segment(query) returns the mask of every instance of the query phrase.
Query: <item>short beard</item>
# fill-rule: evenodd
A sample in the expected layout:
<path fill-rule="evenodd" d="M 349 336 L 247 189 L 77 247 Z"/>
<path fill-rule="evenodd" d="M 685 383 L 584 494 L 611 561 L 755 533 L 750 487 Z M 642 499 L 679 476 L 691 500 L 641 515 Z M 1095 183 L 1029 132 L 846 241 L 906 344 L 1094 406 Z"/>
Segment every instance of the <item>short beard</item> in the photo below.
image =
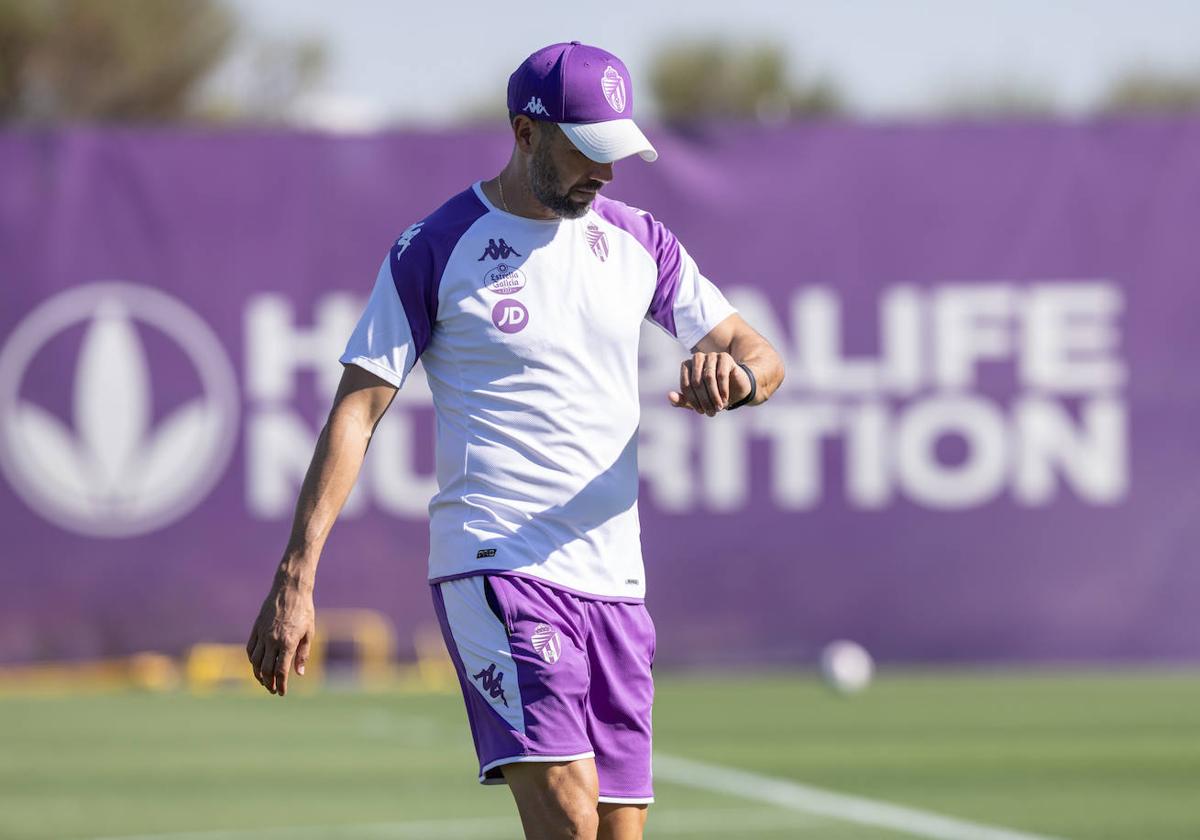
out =
<path fill-rule="evenodd" d="M 558 191 L 562 182 L 550 156 L 550 143 L 552 138 L 543 130 L 541 141 L 533 152 L 530 167 L 530 185 L 533 195 L 540 203 L 557 216 L 564 219 L 577 219 L 586 215 L 590 208 L 590 202 L 579 202 L 571 199 L 569 193 L 561 195 Z"/>

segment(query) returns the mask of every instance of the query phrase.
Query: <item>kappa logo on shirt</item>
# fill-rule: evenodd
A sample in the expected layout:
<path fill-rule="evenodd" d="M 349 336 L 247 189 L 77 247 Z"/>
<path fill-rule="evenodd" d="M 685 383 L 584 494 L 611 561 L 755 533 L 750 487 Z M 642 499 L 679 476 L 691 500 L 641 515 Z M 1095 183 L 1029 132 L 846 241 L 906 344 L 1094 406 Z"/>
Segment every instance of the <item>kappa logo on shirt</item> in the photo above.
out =
<path fill-rule="evenodd" d="M 494 239 L 489 239 L 488 244 L 480 258 L 476 261 L 483 261 L 488 258 L 493 259 L 506 259 L 513 255 L 520 256 L 524 256 L 513 248 L 501 237 L 498 242 Z"/>
<path fill-rule="evenodd" d="M 403 232 L 396 242 L 396 251 L 395 255 L 397 260 L 411 244 L 413 239 L 419 234 L 424 221 L 416 223 Z"/>

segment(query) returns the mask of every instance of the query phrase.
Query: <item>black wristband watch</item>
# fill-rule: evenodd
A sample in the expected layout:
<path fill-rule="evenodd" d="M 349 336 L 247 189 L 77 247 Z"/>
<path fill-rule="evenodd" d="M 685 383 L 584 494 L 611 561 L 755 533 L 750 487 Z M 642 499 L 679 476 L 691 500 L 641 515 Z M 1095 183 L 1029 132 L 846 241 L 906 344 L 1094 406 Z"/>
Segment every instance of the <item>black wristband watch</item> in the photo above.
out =
<path fill-rule="evenodd" d="M 751 368 L 744 363 L 738 361 L 738 364 L 746 374 L 750 382 L 750 391 L 744 398 L 733 404 L 728 406 L 726 410 L 733 410 L 753 401 L 757 392 L 756 378 Z"/>

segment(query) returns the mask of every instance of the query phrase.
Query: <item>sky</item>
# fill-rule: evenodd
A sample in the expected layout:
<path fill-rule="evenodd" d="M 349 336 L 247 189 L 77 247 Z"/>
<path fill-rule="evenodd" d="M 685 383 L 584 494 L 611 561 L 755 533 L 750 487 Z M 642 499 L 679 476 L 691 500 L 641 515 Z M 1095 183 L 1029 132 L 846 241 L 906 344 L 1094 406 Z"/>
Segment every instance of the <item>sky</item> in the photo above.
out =
<path fill-rule="evenodd" d="M 560 2 L 501 3 L 490 0 L 416 3 L 386 0 L 227 0 L 255 36 L 271 38 L 320 37 L 328 47 L 329 68 L 314 98 L 314 106 L 348 122 L 443 126 L 504 97 L 507 77 L 525 56 L 548 43 L 573 39 L 600 45 L 624 59 L 636 81 L 650 67 L 655 49 L 674 40 L 719 36 L 744 43 L 769 40 L 787 47 L 795 75 L 816 73 L 832 79 L 856 113 L 869 119 L 921 115 L 962 90 L 1003 85 L 1045 91 L 1064 113 L 1084 113 L 1120 74 L 1136 68 L 1200 72 L 1200 3 L 1195 0 L 786 0 L 731 0 Z M 634 100 L 639 115 L 654 116 L 648 97 Z"/>

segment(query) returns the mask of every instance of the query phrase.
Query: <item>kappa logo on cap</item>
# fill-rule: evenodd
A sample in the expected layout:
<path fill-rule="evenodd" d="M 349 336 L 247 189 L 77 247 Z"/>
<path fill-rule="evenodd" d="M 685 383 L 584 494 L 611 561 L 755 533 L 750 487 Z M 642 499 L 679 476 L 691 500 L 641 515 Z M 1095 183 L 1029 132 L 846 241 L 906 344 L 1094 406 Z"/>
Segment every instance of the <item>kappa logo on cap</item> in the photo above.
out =
<path fill-rule="evenodd" d="M 522 110 L 533 114 L 544 115 L 549 115 L 548 111 L 544 106 L 541 99 L 535 96 L 531 96 L 530 101 L 526 104 Z"/>
<path fill-rule="evenodd" d="M 607 101 L 616 112 L 623 113 L 627 104 L 625 83 L 623 77 L 611 65 L 606 67 L 601 79 L 602 90 Z"/>

